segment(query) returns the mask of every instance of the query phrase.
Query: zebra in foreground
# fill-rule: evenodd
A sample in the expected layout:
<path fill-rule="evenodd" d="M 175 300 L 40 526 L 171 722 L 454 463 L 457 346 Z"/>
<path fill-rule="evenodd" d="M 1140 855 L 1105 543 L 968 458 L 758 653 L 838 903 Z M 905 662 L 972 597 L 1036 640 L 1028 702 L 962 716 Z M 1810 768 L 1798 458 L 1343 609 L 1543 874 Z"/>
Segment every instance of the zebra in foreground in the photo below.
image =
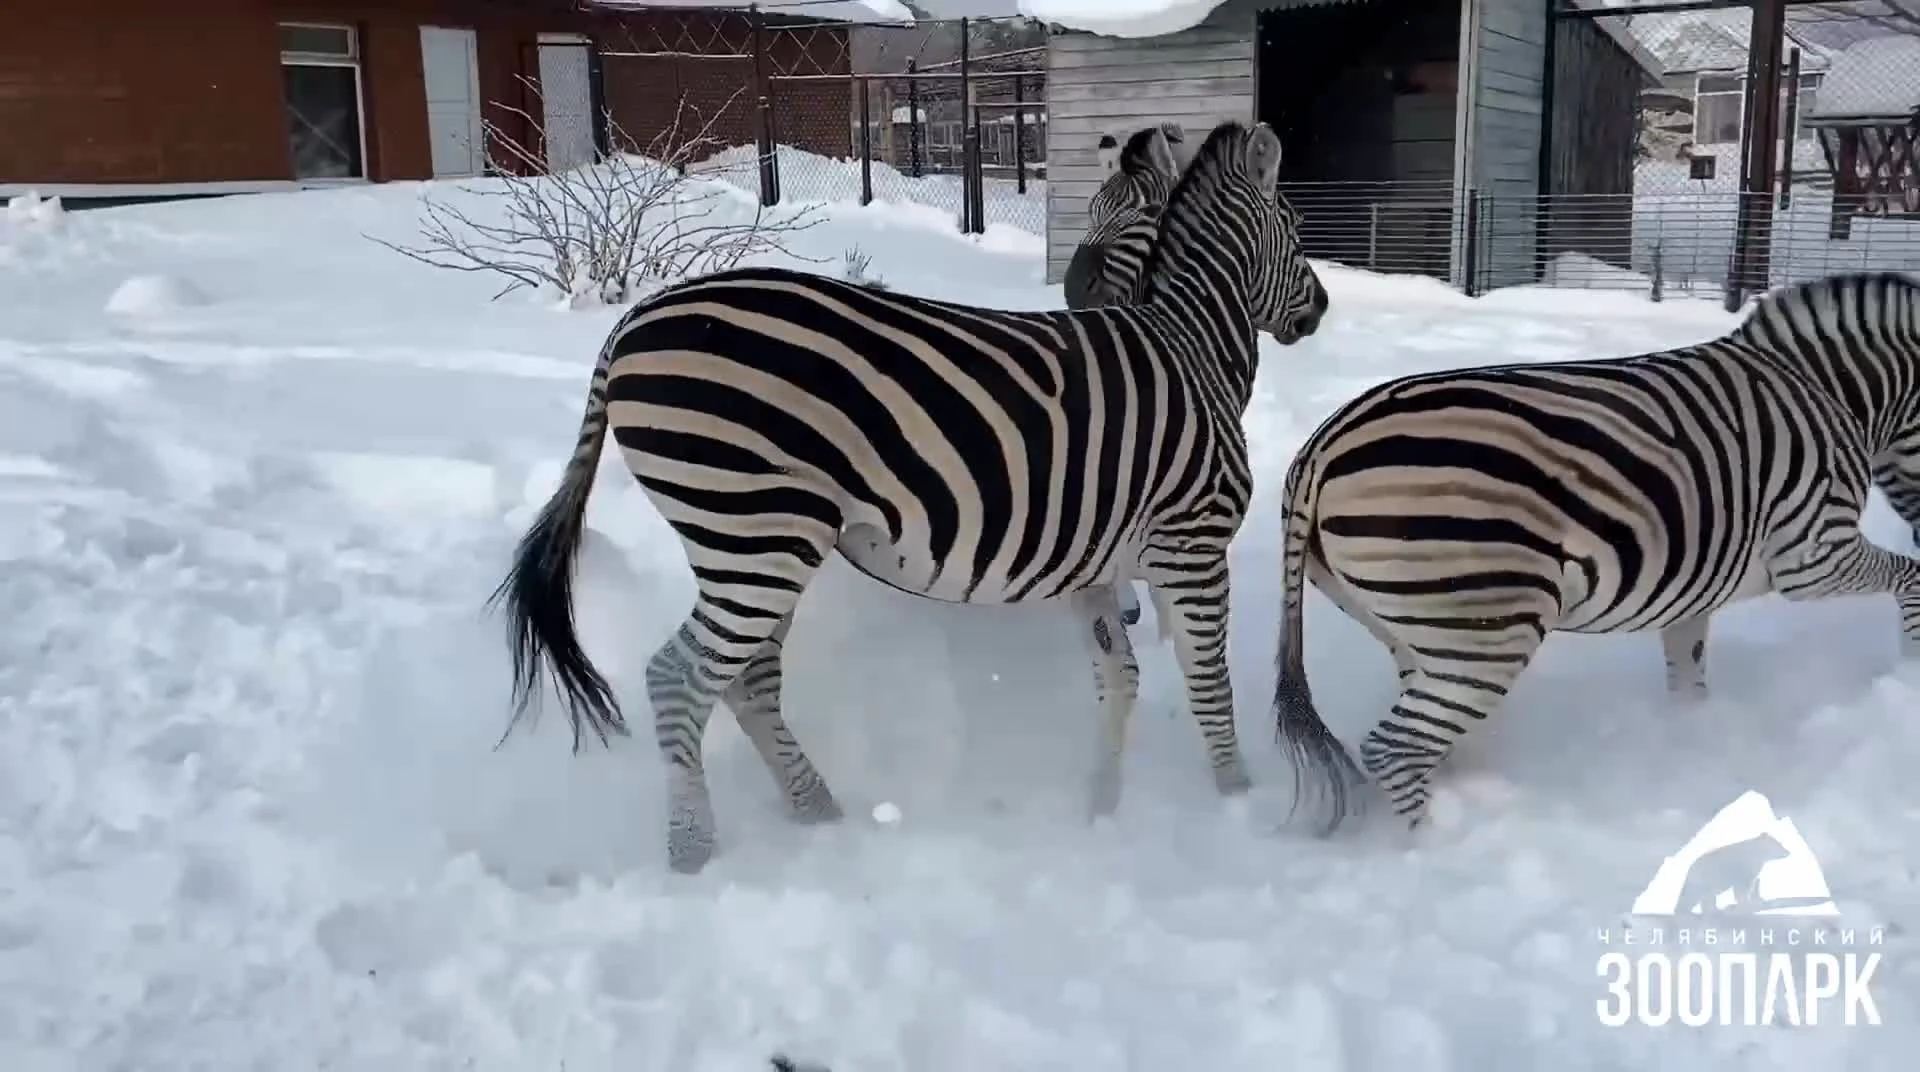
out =
<path fill-rule="evenodd" d="M 1340 408 L 1311 435 L 1290 467 L 1286 481 L 1285 596 L 1274 716 L 1306 794 L 1311 780 L 1332 797 L 1327 833 L 1345 817 L 1348 791 L 1364 779 L 1314 709 L 1303 665 L 1303 575 L 1391 649 L 1403 683 L 1400 698 L 1360 745 L 1360 763 L 1411 826 L 1426 819 L 1432 773 L 1471 727 L 1490 718 L 1549 632 L 1660 631 L 1675 691 L 1705 692 L 1702 656 L 1713 611 L 1771 591 L 1794 601 L 1885 592 L 1898 598 L 1907 654 L 1920 654 L 1920 562 L 1868 544 L 1858 528 L 1871 480 L 1901 472 L 1891 453 L 1920 430 L 1920 286 L 1892 274 L 1849 274 L 1780 290 L 1761 299 L 1737 329 L 1704 344 L 1620 359 L 1497 366 L 1410 376 L 1376 386 Z M 1914 486 L 1916 455 L 1906 453 L 1906 486 Z"/>
<path fill-rule="evenodd" d="M 1184 129 L 1177 123 L 1165 122 L 1136 131 L 1123 146 L 1111 135 L 1103 135 L 1098 154 L 1107 176 L 1091 197 L 1087 206 L 1088 226 L 1067 265 L 1063 279 L 1063 291 L 1069 310 L 1125 303 L 1133 294 L 1131 284 L 1139 277 L 1147 243 L 1117 240 L 1146 215 L 1158 215 L 1183 169 L 1180 153 L 1185 143 Z"/>
<path fill-rule="evenodd" d="M 611 331 L 592 376 L 578 441 L 560 485 L 523 538 L 494 601 L 506 601 L 514 669 L 515 724 L 547 671 L 559 680 L 578 747 L 589 729 L 601 737 L 627 730 L 615 696 L 579 646 L 571 616 L 572 567 L 598 459 L 609 429 L 649 499 L 680 536 L 699 591 L 691 613 L 646 665 L 657 742 L 668 768 L 668 861 L 675 871 L 700 871 L 714 850 L 715 827 L 702 760 L 702 734 L 716 702 L 724 697 L 801 821 L 836 819 L 840 808 L 780 713 L 781 652 L 795 605 L 832 550 L 883 584 L 941 601 L 1003 604 L 1070 595 L 1105 649 L 1125 643 L 1113 590 L 1137 577 L 1163 592 L 1187 693 L 1223 794 L 1249 786 L 1236 734 L 1226 658 L 1227 548 L 1243 519 L 1252 486 L 1241 419 L 1252 393 L 1259 327 L 1289 344 L 1315 331 L 1327 301 L 1285 217 L 1273 209 L 1281 143 L 1270 127 L 1225 123 L 1212 132 L 1168 200 L 1140 305 L 1080 311 L 1009 312 L 919 298 L 780 268 L 733 269 L 675 285 L 631 309 Z M 1108 700 L 1102 725 L 1108 747 L 1093 791 L 1096 812 L 1118 801 L 1118 760 L 1131 705 Z"/>

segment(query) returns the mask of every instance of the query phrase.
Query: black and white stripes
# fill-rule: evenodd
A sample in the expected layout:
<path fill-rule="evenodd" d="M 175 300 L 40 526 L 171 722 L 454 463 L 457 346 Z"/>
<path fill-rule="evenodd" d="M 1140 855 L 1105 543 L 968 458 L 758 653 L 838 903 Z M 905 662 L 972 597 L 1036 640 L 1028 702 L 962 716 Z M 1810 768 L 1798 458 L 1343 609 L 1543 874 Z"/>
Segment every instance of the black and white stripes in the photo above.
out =
<path fill-rule="evenodd" d="M 1848 275 L 1780 290 L 1759 301 L 1740 328 L 1702 345 L 1614 360 L 1496 366 L 1407 377 L 1379 385 L 1339 409 L 1310 437 L 1288 471 L 1284 559 L 1286 588 L 1275 715 L 1304 783 L 1313 778 L 1333 797 L 1329 825 L 1338 823 L 1359 772 L 1314 709 L 1302 662 L 1303 575 L 1392 650 L 1402 677 L 1401 697 L 1361 743 L 1361 764 L 1404 817 L 1417 825 L 1427 813 L 1432 773 L 1460 738 L 1491 717 L 1549 632 L 1661 631 L 1675 691 L 1705 692 L 1702 658 L 1711 613 L 1733 602 L 1774 591 L 1793 601 L 1883 592 L 1897 596 L 1908 651 L 1920 646 L 1920 563 L 1865 542 L 1858 528 L 1870 481 L 1880 479 L 1910 524 L 1917 518 L 1915 431 L 1920 428 L 1920 286 L 1894 275 Z"/>
<path fill-rule="evenodd" d="M 1246 787 L 1226 669 L 1227 548 L 1246 510 L 1251 481 L 1241 424 L 1256 367 L 1256 327 L 1289 344 L 1316 328 L 1327 301 L 1274 197 L 1280 142 L 1269 128 L 1228 123 L 1214 129 L 1170 194 L 1136 305 L 1061 312 L 1006 312 L 885 292 L 778 268 L 733 270 L 678 284 L 632 309 L 610 334 L 591 382 L 580 440 L 560 487 L 524 539 L 500 592 L 511 624 L 518 712 L 548 670 L 559 680 L 577 736 L 626 731 L 617 701 L 579 647 L 570 615 L 570 576 L 597 457 L 609 429 L 650 500 L 680 536 L 699 589 L 695 606 L 647 666 L 656 740 L 669 769 L 669 861 L 679 871 L 704 867 L 716 837 L 700 746 L 714 704 L 724 696 L 802 820 L 837 816 L 831 793 L 782 720 L 779 695 L 781 649 L 794 606 L 827 555 L 836 550 L 863 572 L 896 588 L 943 601 L 1006 603 L 1068 595 L 1087 606 L 1094 646 L 1119 629 L 1113 587 L 1144 579 L 1163 609 L 1221 792 Z M 1130 704 L 1108 703 L 1105 736 L 1116 758 Z M 1094 792 L 1096 809 L 1117 798 L 1117 757 Z"/>

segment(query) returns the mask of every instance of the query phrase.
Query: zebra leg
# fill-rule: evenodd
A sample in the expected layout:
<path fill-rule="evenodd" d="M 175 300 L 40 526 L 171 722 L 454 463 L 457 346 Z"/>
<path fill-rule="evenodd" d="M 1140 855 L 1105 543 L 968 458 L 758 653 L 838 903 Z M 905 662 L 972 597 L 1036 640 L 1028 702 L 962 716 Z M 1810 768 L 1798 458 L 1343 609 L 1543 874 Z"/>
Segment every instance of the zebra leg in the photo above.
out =
<path fill-rule="evenodd" d="M 1687 694 L 1691 699 L 1704 700 L 1709 692 L 1704 665 L 1704 656 L 1711 618 L 1707 612 L 1664 629 L 1659 633 L 1665 658 L 1667 690 L 1674 694 Z"/>
<path fill-rule="evenodd" d="M 1896 598 L 1902 617 L 1902 656 L 1920 659 L 1920 561 L 1885 549 L 1866 541 L 1857 530 L 1857 516 L 1846 532 L 1833 519 L 1827 522 L 1824 546 L 1811 546 L 1804 540 L 1784 547 L 1769 558 L 1767 568 L 1774 590 L 1787 599 L 1796 602 L 1840 596 L 1891 594 Z"/>
<path fill-rule="evenodd" d="M 788 616 L 748 662 L 740 675 L 725 690 L 723 698 L 785 797 L 790 816 L 801 823 L 835 822 L 843 815 L 826 783 L 797 741 L 782 715 L 783 647 L 792 619 Z"/>
<path fill-rule="evenodd" d="M 703 590 L 681 628 L 649 661 L 646 674 L 649 697 L 654 711 L 657 744 L 668 769 L 668 860 L 674 872 L 698 873 L 710 859 L 715 845 L 715 825 L 702 755 L 704 732 L 716 703 L 792 612 L 804 582 L 789 587 L 758 587 L 744 592 L 732 585 L 725 596 Z M 749 593 L 759 605 L 742 600 Z"/>
<path fill-rule="evenodd" d="M 1101 745 L 1092 782 L 1090 819 L 1111 815 L 1117 808 L 1121 794 L 1122 772 L 1129 721 L 1138 697 L 1138 665 L 1125 625 L 1117 587 L 1100 587 L 1085 590 L 1073 596 L 1076 607 L 1087 616 L 1096 696 L 1101 709 Z M 1135 602 L 1136 619 L 1139 604 Z"/>
<path fill-rule="evenodd" d="M 1311 583 L 1324 594 L 1344 613 L 1361 624 L 1380 642 L 1387 647 L 1394 659 L 1399 679 L 1403 684 L 1415 672 L 1417 664 L 1410 650 L 1385 628 L 1384 624 L 1355 598 L 1351 588 L 1343 580 L 1332 574 L 1318 556 L 1309 552 L 1306 558 L 1306 574 Z"/>
<path fill-rule="evenodd" d="M 1361 763 L 1411 829 L 1420 827 L 1427 821 L 1434 771 L 1474 726 L 1490 718 L 1538 649 L 1548 631 L 1541 612 L 1525 607 L 1497 616 L 1465 619 L 1455 610 L 1447 627 L 1420 627 L 1434 634 L 1430 645 L 1407 642 L 1419 662 L 1390 713 L 1369 732 L 1360 748 Z M 1408 616 L 1440 618 L 1437 614 L 1408 609 Z"/>
<path fill-rule="evenodd" d="M 1227 563 L 1224 557 L 1202 571 L 1158 572 L 1149 580 L 1156 609 L 1172 619 L 1161 627 L 1173 636 L 1177 660 L 1183 674 L 1189 706 L 1202 733 L 1217 789 L 1223 795 L 1239 795 L 1252 787 L 1237 738 L 1230 676 L 1226 658 L 1230 586 Z"/>

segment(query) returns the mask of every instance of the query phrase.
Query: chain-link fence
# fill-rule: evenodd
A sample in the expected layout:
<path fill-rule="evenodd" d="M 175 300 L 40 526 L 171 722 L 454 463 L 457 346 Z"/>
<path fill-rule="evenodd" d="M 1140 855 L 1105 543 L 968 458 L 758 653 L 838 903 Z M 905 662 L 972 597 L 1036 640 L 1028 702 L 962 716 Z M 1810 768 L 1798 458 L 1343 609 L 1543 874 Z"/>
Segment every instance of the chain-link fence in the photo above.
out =
<path fill-rule="evenodd" d="M 1920 270 L 1920 197 L 1914 181 L 1915 116 L 1920 113 L 1920 0 L 1860 0 L 1788 7 L 1773 113 L 1771 176 L 1758 175 L 1755 95 L 1765 83 L 1752 72 L 1754 10 L 1744 7 L 1646 13 L 1592 20 L 1657 60 L 1658 79 L 1641 91 L 1631 195 L 1555 195 L 1521 204 L 1519 199 L 1481 199 L 1475 209 L 1483 246 L 1531 248 L 1537 280 L 1548 285 L 1628 288 L 1659 296 L 1677 294 L 1715 295 L 1798 282 L 1846 270 Z"/>
<path fill-rule="evenodd" d="M 601 43 L 606 104 L 630 151 L 673 129 L 697 130 L 707 142 L 693 167 L 757 193 L 764 202 L 837 201 L 913 203 L 949 215 L 960 230 L 976 233 L 998 223 L 1038 234 L 1045 232 L 1045 25 L 1025 18 L 860 22 L 821 18 L 822 4 L 802 1 L 737 9 L 643 9 L 627 13 Z"/>

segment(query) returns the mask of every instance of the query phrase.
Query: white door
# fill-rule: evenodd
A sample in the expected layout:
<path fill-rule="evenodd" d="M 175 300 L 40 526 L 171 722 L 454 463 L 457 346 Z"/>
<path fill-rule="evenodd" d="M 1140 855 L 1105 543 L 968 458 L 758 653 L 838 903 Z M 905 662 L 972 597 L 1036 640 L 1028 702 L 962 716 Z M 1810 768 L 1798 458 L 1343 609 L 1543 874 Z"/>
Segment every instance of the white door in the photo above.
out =
<path fill-rule="evenodd" d="M 582 35 L 540 34 L 539 39 L 539 78 L 548 169 L 557 172 L 592 163 L 595 151 L 590 81 L 589 40 Z"/>
<path fill-rule="evenodd" d="M 422 26 L 420 32 L 433 172 L 435 178 L 474 176 L 484 171 L 485 151 L 478 82 L 476 33 L 472 29 Z"/>

